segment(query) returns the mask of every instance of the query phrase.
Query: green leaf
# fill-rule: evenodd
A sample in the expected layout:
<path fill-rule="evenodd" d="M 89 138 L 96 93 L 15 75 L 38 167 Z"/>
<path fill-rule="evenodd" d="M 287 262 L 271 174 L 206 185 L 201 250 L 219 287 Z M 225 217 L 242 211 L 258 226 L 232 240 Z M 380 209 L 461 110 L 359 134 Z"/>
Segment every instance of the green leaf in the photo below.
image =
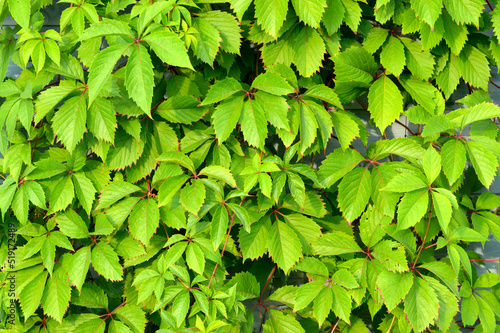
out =
<path fill-rule="evenodd" d="M 342 149 L 338 149 L 333 152 L 329 154 L 323 162 L 319 169 L 318 176 L 319 180 L 323 187 L 327 188 L 331 186 L 338 180 L 342 178 L 364 159 L 356 150 L 352 149 L 348 149 L 344 151 Z"/>
<path fill-rule="evenodd" d="M 156 113 L 163 118 L 171 122 L 176 123 L 190 124 L 201 119 L 208 111 L 208 108 L 202 107 L 201 106 L 196 98 L 192 96 L 172 96 L 165 101 L 160 104 L 156 110 Z"/>
<path fill-rule="evenodd" d="M 445 263 L 441 261 L 432 261 L 421 265 L 420 267 L 428 270 L 434 274 L 440 279 L 441 279 L 446 286 L 455 294 L 457 298 L 459 297 L 458 280 L 454 271 L 452 267 Z"/>
<path fill-rule="evenodd" d="M 337 316 L 341 318 L 350 325 L 350 317 L 352 305 L 351 297 L 345 289 L 337 285 L 334 285 L 330 288 L 333 295 L 333 305 L 332 309 Z"/>
<path fill-rule="evenodd" d="M 400 272 L 408 271 L 408 263 L 406 259 L 406 255 L 405 250 L 400 244 L 400 243 L 388 240 L 383 240 L 373 247 L 372 251 L 373 257 L 383 264 L 389 271 L 393 271 Z"/>
<path fill-rule="evenodd" d="M 212 216 L 211 229 L 211 240 L 214 247 L 214 250 L 218 249 L 223 239 L 226 234 L 229 223 L 228 210 L 221 204 L 216 210 Z"/>
<path fill-rule="evenodd" d="M 450 56 L 449 60 L 441 73 L 437 76 L 436 81 L 438 87 L 442 90 L 444 94 L 447 99 L 452 95 L 459 83 L 460 79 L 460 71 L 459 71 L 457 58 L 453 56 Z"/>
<path fill-rule="evenodd" d="M 257 76 L 253 82 L 251 87 L 257 89 L 267 92 L 274 95 L 285 95 L 290 94 L 294 92 L 294 90 L 290 84 L 280 75 L 272 72 L 267 72 Z"/>
<path fill-rule="evenodd" d="M 58 226 L 62 233 L 71 238 L 75 238 L 80 239 L 87 238 L 89 237 L 88 228 L 82 218 L 72 209 L 68 209 L 66 212 L 57 215 L 54 222 L 57 222 Z"/>
<path fill-rule="evenodd" d="M 397 230 L 403 230 L 413 226 L 420 221 L 428 210 L 428 205 L 429 197 L 427 188 L 421 189 L 406 193 L 402 198 L 398 206 L 398 219 Z"/>
<path fill-rule="evenodd" d="M 126 196 L 135 192 L 143 190 L 137 186 L 121 180 L 117 180 L 106 185 L 102 192 L 100 196 L 99 203 L 97 210 L 108 207 L 115 203 Z"/>
<path fill-rule="evenodd" d="M 80 36 L 80 40 L 84 40 L 100 36 L 118 35 L 123 36 L 134 37 L 134 33 L 133 33 L 128 25 L 122 21 L 112 19 L 104 18 L 98 22 L 93 24 Z"/>
<path fill-rule="evenodd" d="M 423 80 L 426 80 L 430 78 L 433 72 L 434 68 L 434 59 L 432 55 L 429 51 L 423 50 L 421 44 L 408 38 L 401 38 L 401 40 L 405 46 L 406 64 L 409 70 L 416 76 Z"/>
<path fill-rule="evenodd" d="M 115 312 L 117 316 L 120 320 L 128 325 L 135 333 L 139 333 L 144 331 L 147 322 L 145 314 L 143 310 L 140 306 L 132 305 L 127 305 L 116 309 Z"/>
<path fill-rule="evenodd" d="M 401 41 L 397 38 L 393 36 L 389 36 L 383 45 L 382 50 L 380 54 L 380 63 L 391 73 L 397 77 L 399 77 L 403 70 L 405 66 L 406 62 L 405 50 L 404 46 Z M 371 29 L 374 30 L 381 30 L 379 29 Z"/>
<path fill-rule="evenodd" d="M 323 40 L 319 34 L 315 29 L 308 27 L 302 27 L 295 40 L 293 48 L 293 61 L 301 75 L 305 77 L 309 77 L 319 70 L 326 51 Z M 304 2 L 308 0 L 300 0 Z"/>
<path fill-rule="evenodd" d="M 249 259 L 255 259 L 261 256 L 265 253 L 269 231 L 271 227 L 269 219 L 262 219 L 252 224 L 250 232 L 241 227 L 238 237 L 239 239 L 239 244 L 244 260 Z"/>
<path fill-rule="evenodd" d="M 187 247 L 186 254 L 186 262 L 189 267 L 196 272 L 201 275 L 203 274 L 205 266 L 205 257 L 199 245 L 193 242 L 190 242 Z"/>
<path fill-rule="evenodd" d="M 350 223 L 360 216 L 364 210 L 369 200 L 371 192 L 371 175 L 367 168 L 356 168 L 345 176 L 339 184 L 339 192 L 338 199 L 339 205 L 345 219 Z"/>
<path fill-rule="evenodd" d="M 383 227 L 390 224 L 391 220 L 388 216 L 384 216 L 379 210 L 369 205 L 366 211 L 360 219 L 359 231 L 360 237 L 363 242 L 366 246 L 371 247 L 378 243 L 385 235 L 386 233 Z"/>
<path fill-rule="evenodd" d="M 24 186 L 20 186 L 20 187 L 16 192 L 12 201 L 12 208 L 14 213 L 17 218 L 22 224 L 26 224 L 28 220 L 29 206 L 29 199 L 27 191 Z"/>
<path fill-rule="evenodd" d="M 309 88 L 304 94 L 304 96 L 308 96 L 322 100 L 327 102 L 339 108 L 339 109 L 343 109 L 343 107 L 336 93 L 330 88 L 324 85 L 320 84 L 321 85 L 315 85 Z"/>
<path fill-rule="evenodd" d="M 333 35 L 340 27 L 342 25 L 345 13 L 345 8 L 341 1 L 342 0 L 327 0 L 327 6 L 324 13 L 322 22 L 326 28 L 329 35 Z"/>
<path fill-rule="evenodd" d="M 321 20 L 324 10 L 326 6 L 326 0 L 292 0 L 293 7 L 299 18 L 299 20 L 310 26 L 314 28 L 319 28 Z"/>
<path fill-rule="evenodd" d="M 382 191 L 397 192 L 402 193 L 409 192 L 424 188 L 428 188 L 428 185 L 423 178 L 423 175 L 419 172 L 420 176 L 410 173 L 404 172 L 395 176 L 394 176 L 384 188 L 382 188 Z"/>
<path fill-rule="evenodd" d="M 500 204 L 500 197 L 490 192 L 483 192 L 478 198 L 476 204 L 476 209 L 479 210 L 486 210 L 493 209 L 497 208 Z"/>
<path fill-rule="evenodd" d="M 216 83 L 210 86 L 210 89 L 207 94 L 201 105 L 207 105 L 216 103 L 228 98 L 238 92 L 243 90 L 243 89 L 239 81 L 238 81 L 233 78 L 229 77 L 222 80 L 217 81 Z"/>
<path fill-rule="evenodd" d="M 255 9 L 255 16 L 257 19 L 257 23 L 269 34 L 274 37 L 278 37 L 278 33 L 283 24 L 285 20 L 288 9 L 288 1 L 284 0 L 258 0 L 254 1 Z"/>
<path fill-rule="evenodd" d="M 281 311 L 272 309 L 269 312 L 269 318 L 263 326 L 265 333 L 277 333 L 281 332 L 298 333 L 305 333 L 304 329 L 296 319 L 294 314 L 285 314 Z"/>
<path fill-rule="evenodd" d="M 318 122 L 323 130 L 324 127 L 330 129 L 329 122 L 330 115 L 338 138 L 342 148 L 344 150 L 348 149 L 351 143 L 355 138 L 359 136 L 360 132 L 358 125 L 354 119 L 348 114 L 343 112 L 334 112 L 330 114 L 331 115 L 326 114 L 322 117 L 318 117 Z M 332 132 L 326 132 L 324 129 L 322 137 L 324 142 L 323 148 L 326 148 L 326 144 Z M 314 109 L 318 115 L 317 110 L 322 110 L 319 108 L 314 108 Z M 327 121 L 324 120 L 325 117 Z"/>
<path fill-rule="evenodd" d="M 52 126 L 57 137 L 69 152 L 73 152 L 77 144 L 81 140 L 86 129 L 87 111 L 87 107 L 86 98 L 82 95 L 80 96 L 76 96 L 71 98 L 64 103 L 55 114 L 52 120 Z"/>
<path fill-rule="evenodd" d="M 447 45 L 449 46 L 452 52 L 451 56 L 458 55 L 462 50 L 468 38 L 468 32 L 465 25 L 460 25 L 456 23 L 448 13 L 447 11 L 444 11 L 438 22 L 442 22 L 443 28 L 443 35 Z"/>
<path fill-rule="evenodd" d="M 218 179 L 230 185 L 231 186 L 237 188 L 236 183 L 233 176 L 229 170 L 221 166 L 213 165 L 212 166 L 208 166 L 204 168 L 200 171 L 199 175 L 204 175 Z"/>
<path fill-rule="evenodd" d="M 9 0 L 8 2 L 9 8 L 9 12 L 12 17 L 26 32 L 30 32 L 30 27 L 31 5 L 31 1 L 27 0 Z"/>
<path fill-rule="evenodd" d="M 386 305 L 389 312 L 390 312 L 405 298 L 412 287 L 414 279 L 413 274 L 409 273 L 405 273 L 401 274 L 388 271 L 382 271 L 379 275 L 376 281 L 376 285 L 380 292 L 384 302 Z"/>
<path fill-rule="evenodd" d="M 217 138 L 221 143 L 227 140 L 234 129 L 238 123 L 242 113 L 245 104 L 244 99 L 244 93 L 236 93 L 235 96 L 228 99 L 216 107 L 215 111 L 212 117 L 212 121 Z"/>
<path fill-rule="evenodd" d="M 413 76 L 405 75 L 401 75 L 400 82 L 407 92 L 409 92 L 412 98 L 423 107 L 427 111 L 432 114 L 436 114 L 435 110 L 437 105 L 436 95 L 440 93 L 435 87 L 428 83 L 420 80 Z"/>
<path fill-rule="evenodd" d="M 318 321 L 319 326 L 322 326 L 326 318 L 331 310 L 331 306 L 333 302 L 333 293 L 329 288 L 324 288 L 315 299 L 313 305 L 314 315 Z"/>
<path fill-rule="evenodd" d="M 241 23 L 244 14 L 252 2 L 251 0 L 232 0 L 230 1 L 231 9 L 235 12 L 238 19 Z"/>
<path fill-rule="evenodd" d="M 338 231 L 337 232 L 325 234 L 319 238 L 312 244 L 315 251 L 318 255 L 325 256 L 338 255 L 347 253 L 362 252 L 362 249 L 358 245 L 353 239 L 352 237 L 342 232 Z"/>
<path fill-rule="evenodd" d="M 438 318 L 439 305 L 439 301 L 435 291 L 429 284 L 421 278 L 416 278 L 413 285 L 405 299 L 404 311 L 411 325 L 415 331 L 420 332 L 424 330 Z"/>
<path fill-rule="evenodd" d="M 411 8 L 415 11 L 416 15 L 422 19 L 423 21 L 427 23 L 433 28 L 435 23 L 439 16 L 441 12 L 442 4 L 442 0 L 418 0 L 411 2 Z"/>
<path fill-rule="evenodd" d="M 180 152 L 175 151 L 171 151 L 163 154 L 159 157 L 157 159 L 158 162 L 162 162 L 178 164 L 192 172 L 194 175 L 196 169 L 192 160 L 184 154 Z"/>
<path fill-rule="evenodd" d="M 221 11 L 213 10 L 201 13 L 200 16 L 212 24 L 219 31 L 222 41 L 220 45 L 221 49 L 229 53 L 240 54 L 240 42 L 241 36 L 240 31 L 240 27 L 237 21 L 234 16 L 229 13 Z"/>
<path fill-rule="evenodd" d="M 56 176 L 66 171 L 68 171 L 67 167 L 63 164 L 55 160 L 51 159 L 46 159 L 39 161 L 34 164 L 35 168 L 31 172 L 27 173 L 26 178 L 35 180 L 49 178 Z"/>
<path fill-rule="evenodd" d="M 341 81 L 357 81 L 367 83 L 371 83 L 374 79 L 378 67 L 374 60 L 373 56 L 364 49 L 363 48 L 351 47 L 351 48 L 332 57 L 334 62 L 334 68 L 336 76 L 336 80 Z"/>
<path fill-rule="evenodd" d="M 35 311 L 38 307 L 42 298 L 48 273 L 46 270 L 38 271 L 29 278 L 29 282 L 25 283 L 18 295 L 20 301 L 23 314 L 25 318 L 29 318 Z"/>
<path fill-rule="evenodd" d="M 142 38 L 144 40 L 148 43 L 151 48 L 162 61 L 173 66 L 183 67 L 193 69 L 185 46 L 182 40 L 175 33 L 168 31 L 156 31 Z"/>
<path fill-rule="evenodd" d="M 87 124 L 89 129 L 93 134 L 96 138 L 112 143 L 114 142 L 115 132 L 117 125 L 117 120 L 115 114 L 115 110 L 114 106 L 112 102 L 106 99 L 97 97 L 94 101 L 90 106 L 87 117 Z"/>
<path fill-rule="evenodd" d="M 432 184 L 439 175 L 441 170 L 441 157 L 439 153 L 430 145 L 423 158 L 423 168 L 429 184 Z"/>
<path fill-rule="evenodd" d="M 481 0 L 461 0 L 459 1 L 443 0 L 445 6 L 447 11 L 456 22 L 460 24 L 474 24 L 477 28 L 479 25 L 479 18 L 483 10 L 484 4 Z"/>
<path fill-rule="evenodd" d="M 344 20 L 347 25 L 352 31 L 356 33 L 360 24 L 362 11 L 360 6 L 358 2 L 357 1 L 349 0 L 341 0 L 342 3 L 345 9 L 345 15 Z"/>
<path fill-rule="evenodd" d="M 71 281 L 74 286 L 82 293 L 82 287 L 85 281 L 87 273 L 89 269 L 91 258 L 91 249 L 89 245 L 80 249 L 72 255 L 69 266 L 68 274 Z"/>
<path fill-rule="evenodd" d="M 195 26 L 198 31 L 195 35 L 196 36 L 196 40 L 192 45 L 195 54 L 199 59 L 208 64 L 212 65 L 215 58 L 220 45 L 221 37 L 219 32 L 213 24 L 206 20 L 202 18 L 195 18 Z"/>
<path fill-rule="evenodd" d="M 66 176 L 63 176 L 56 185 L 52 191 L 51 195 L 49 199 L 50 211 L 55 212 L 63 210 L 73 201 L 74 195 L 74 188 L 72 180 L 70 175 Z"/>
<path fill-rule="evenodd" d="M 68 307 L 71 296 L 71 288 L 64 269 L 60 266 L 58 266 L 47 282 L 46 286 L 43 293 L 42 302 L 44 313 L 62 323 L 62 319 Z"/>
<path fill-rule="evenodd" d="M 181 190 L 180 195 L 180 202 L 185 209 L 198 217 L 198 213 L 205 200 L 206 191 L 204 184 L 201 180 L 195 179 L 190 183 L 192 184 L 187 185 Z"/>
<path fill-rule="evenodd" d="M 129 221 L 129 229 L 135 239 L 139 240 L 143 244 L 146 246 L 148 245 L 151 238 L 154 234 L 159 225 L 160 215 L 157 203 L 154 199 L 147 198 L 139 201 L 135 206 L 130 214 Z"/>
<path fill-rule="evenodd" d="M 377 27 L 373 27 L 370 31 L 363 42 L 363 46 L 370 54 L 374 54 L 384 43 L 389 35 L 389 30 L 383 28 Z"/>
<path fill-rule="evenodd" d="M 241 129 L 244 135 L 245 140 L 251 145 L 264 151 L 264 146 L 265 140 L 267 136 L 267 123 L 264 110 L 259 103 L 257 103 L 253 100 L 250 99 L 244 102 L 243 107 L 242 114 L 240 119 Z"/>
<path fill-rule="evenodd" d="M 387 126 L 388 126 L 398 119 L 403 111 L 403 98 L 399 90 L 392 80 L 385 75 L 383 75 L 373 83 L 369 89 L 368 100 L 369 101 L 368 108 L 377 126 L 383 134 Z"/>
<path fill-rule="evenodd" d="M 123 270 L 120 265 L 118 256 L 110 245 L 106 243 L 101 241 L 96 243 L 92 251 L 91 256 L 92 265 L 97 272 L 101 275 L 107 280 L 118 281 L 122 280 L 123 276 Z"/>
<path fill-rule="evenodd" d="M 431 193 L 435 211 L 437 217 L 440 225 L 443 231 L 446 232 L 448 229 L 448 225 L 451 219 L 452 213 L 452 209 L 451 204 L 447 197 L 442 194 L 438 192 L 431 192 Z"/>
<path fill-rule="evenodd" d="M 429 283 L 436 293 L 438 297 L 439 303 L 439 313 L 438 318 L 436 321 L 436 325 L 443 331 L 448 331 L 449 327 L 458 311 L 458 301 L 456 297 L 444 286 L 436 280 L 427 276 L 425 280 Z"/>
<path fill-rule="evenodd" d="M 27 194 L 30 201 L 37 206 L 43 209 L 46 209 L 45 198 L 45 193 L 42 188 L 41 185 L 36 182 L 32 181 L 25 181 L 23 186 Z"/>
<path fill-rule="evenodd" d="M 287 114 L 290 107 L 287 103 L 285 98 L 278 96 L 272 95 L 261 91 L 257 91 L 254 95 L 254 101 L 260 104 L 261 108 L 264 110 L 267 120 L 275 127 L 282 130 L 291 131 Z"/>
<path fill-rule="evenodd" d="M 280 221 L 276 221 L 270 229 L 269 234 L 268 245 L 269 253 L 272 257 L 274 262 L 287 274 L 293 266 L 299 259 L 302 255 L 302 247 L 300 241 L 294 231 L 286 224 Z"/>
<path fill-rule="evenodd" d="M 158 206 L 160 207 L 169 204 L 173 197 L 174 197 L 189 178 L 189 175 L 180 175 L 168 178 L 160 187 L 158 191 Z"/>
<path fill-rule="evenodd" d="M 488 63 L 488 61 L 483 53 L 476 48 L 472 46 L 467 44 L 463 49 L 458 58 L 458 66 L 461 74 L 464 80 L 473 86 L 481 88 L 488 92 L 488 88 L 490 73 Z"/>
<path fill-rule="evenodd" d="M 324 289 L 329 290 L 325 288 L 325 283 L 320 281 L 311 281 L 300 286 L 297 290 L 295 299 L 294 310 L 295 312 L 303 309 L 313 301 L 320 292 Z M 327 304 L 330 306 L 332 304 Z"/>
<path fill-rule="evenodd" d="M 466 145 L 467 150 L 467 154 L 481 183 L 488 189 L 491 184 L 495 176 L 498 162 L 495 156 L 492 152 L 485 148 L 481 145 L 473 141 L 468 141 Z"/>
<path fill-rule="evenodd" d="M 89 105 L 93 102 L 107 81 L 115 65 L 129 47 L 129 44 L 116 44 L 106 48 L 97 54 L 89 69 L 88 87 L 89 93 Z"/>
<path fill-rule="evenodd" d="M 461 126 L 462 128 L 474 122 L 482 120 L 490 120 L 491 118 L 500 117 L 500 109 L 496 104 L 484 102 L 476 105 L 468 109 L 463 116 Z"/>
<path fill-rule="evenodd" d="M 108 296 L 104 293 L 103 289 L 95 284 L 90 283 L 86 283 L 82 288 L 80 293 L 72 292 L 72 299 L 73 297 L 72 303 L 76 305 L 83 306 L 88 308 L 99 309 L 108 309 Z"/>
<path fill-rule="evenodd" d="M 96 190 L 93 185 L 91 181 L 87 178 L 83 172 L 73 173 L 73 183 L 75 187 L 76 194 L 82 206 L 89 216 L 90 215 L 95 197 Z"/>
<path fill-rule="evenodd" d="M 130 97 L 132 98 L 143 111 L 151 117 L 151 105 L 153 93 L 154 81 L 153 65 L 150 57 L 145 47 L 141 44 L 137 43 L 136 46 L 132 46 L 130 55 L 126 67 L 126 77 L 125 84 Z"/>

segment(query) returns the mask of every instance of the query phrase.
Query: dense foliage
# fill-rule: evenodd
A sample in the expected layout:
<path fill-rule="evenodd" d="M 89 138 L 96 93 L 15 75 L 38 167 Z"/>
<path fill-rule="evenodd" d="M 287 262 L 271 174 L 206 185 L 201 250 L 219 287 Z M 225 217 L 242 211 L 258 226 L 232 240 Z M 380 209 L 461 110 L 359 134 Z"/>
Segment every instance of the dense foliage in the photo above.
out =
<path fill-rule="evenodd" d="M 484 189 L 491 185 L 500 162 L 500 110 L 487 95 L 491 66 L 500 61 L 500 6 L 480 0 L 367 0 L 231 0 L 167 0 L 61 0 L 60 32 L 44 28 L 44 7 L 57 5 L 50 0 L 1 0 L 1 18 L 11 15 L 18 25 L 13 29 L 4 26 L 0 39 L 0 77 L 5 78 L 10 60 L 23 69 L 18 78 L 6 78 L 0 87 L 0 160 L 1 260 L 2 332 L 251 332 L 253 327 L 264 332 L 413 332 L 430 331 L 458 332 L 460 326 L 474 327 L 474 332 L 498 332 L 500 285 L 497 273 L 477 274 L 475 264 L 483 264 L 478 254 L 468 249 L 469 242 L 486 242 L 490 233 L 500 240 L 500 218 L 496 213 L 500 198 Z M 388 139 L 384 131 L 404 126 L 402 114 L 413 124 L 406 137 Z M 355 99 L 366 111 L 346 111 Z M 466 97 L 453 94 L 459 85 L 470 90 Z M 380 131 L 385 139 L 369 140 Z M 369 111 L 369 123 L 360 118 Z"/>

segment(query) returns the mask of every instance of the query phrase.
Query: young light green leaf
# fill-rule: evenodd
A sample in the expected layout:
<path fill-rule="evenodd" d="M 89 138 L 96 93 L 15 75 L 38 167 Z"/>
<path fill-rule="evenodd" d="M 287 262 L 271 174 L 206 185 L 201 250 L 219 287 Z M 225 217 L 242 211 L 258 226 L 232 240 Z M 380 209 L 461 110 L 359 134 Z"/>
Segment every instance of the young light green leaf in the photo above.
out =
<path fill-rule="evenodd" d="M 285 19 L 288 9 L 288 2 L 285 0 L 272 1 L 268 0 L 256 0 L 254 4 L 255 6 L 255 16 L 257 19 L 257 23 L 262 26 L 263 29 L 273 37 L 278 37 L 278 33 Z"/>
<path fill-rule="evenodd" d="M 353 239 L 352 237 L 340 231 L 335 231 L 337 232 L 325 234 L 319 238 L 312 244 L 315 251 L 318 255 L 325 256 L 338 255 L 347 253 L 362 252 L 362 249 L 358 245 Z"/>
<path fill-rule="evenodd" d="M 345 176 L 339 184 L 339 193 L 338 197 L 339 205 L 345 219 L 350 223 L 360 216 L 364 210 L 369 200 L 371 192 L 371 175 L 367 168 L 356 168 Z"/>
<path fill-rule="evenodd" d="M 106 48 L 97 54 L 89 70 L 88 87 L 89 85 L 89 105 L 93 102 L 98 95 L 110 76 L 113 69 L 117 62 L 129 47 L 129 44 L 116 44 Z"/>
<path fill-rule="evenodd" d="M 157 202 L 153 199 L 148 198 L 148 199 L 139 200 L 139 201 L 135 206 L 130 214 L 129 221 L 129 229 L 135 239 L 139 240 L 143 244 L 146 246 L 148 245 L 151 238 L 154 234 L 159 225 L 160 215 Z"/>
<path fill-rule="evenodd" d="M 73 152 L 77 144 L 81 140 L 86 129 L 87 111 L 87 107 L 86 98 L 82 95 L 73 97 L 68 100 L 61 106 L 52 119 L 52 126 L 56 135 L 69 152 Z"/>
<path fill-rule="evenodd" d="M 91 256 L 92 265 L 96 271 L 106 279 L 113 281 L 118 281 L 122 280 L 123 276 L 123 270 L 119 263 L 119 259 L 116 253 L 110 245 L 102 241 L 96 243 L 92 251 Z"/>
<path fill-rule="evenodd" d="M 276 95 L 285 95 L 290 94 L 294 92 L 294 90 L 290 84 L 283 77 L 278 74 L 271 72 L 267 72 L 257 76 L 253 82 L 251 87 L 257 89 Z"/>
<path fill-rule="evenodd" d="M 421 278 L 416 278 L 413 285 L 405 299 L 404 311 L 411 325 L 415 331 L 420 332 L 426 329 L 430 325 L 438 318 L 439 304 L 438 298 L 435 291 L 426 281 Z"/>
<path fill-rule="evenodd" d="M 126 77 L 125 84 L 130 97 L 132 98 L 143 111 L 151 117 L 151 106 L 154 83 L 153 65 L 150 57 L 145 47 L 141 44 L 137 43 L 136 46 L 132 46 L 130 55 L 126 67 Z"/>
<path fill-rule="evenodd" d="M 441 170 L 441 157 L 439 153 L 430 145 L 423 158 L 423 168 L 429 184 L 432 184 L 437 177 L 438 177 Z"/>
<path fill-rule="evenodd" d="M 403 230 L 413 226 L 422 219 L 425 214 L 428 210 L 428 205 L 429 197 L 427 188 L 421 189 L 406 193 L 401 200 L 398 206 L 398 219 L 397 230 Z"/>
<path fill-rule="evenodd" d="M 108 207 L 115 203 L 126 196 L 135 192 L 143 190 L 137 186 L 121 180 L 117 180 L 108 184 L 101 192 L 99 203 L 97 210 Z"/>
<path fill-rule="evenodd" d="M 286 224 L 280 221 L 276 221 L 271 228 L 269 232 L 268 246 L 269 252 L 276 264 L 287 273 L 288 273 L 293 266 L 299 259 L 302 255 L 302 247 L 300 241 L 294 231 Z"/>
<path fill-rule="evenodd" d="M 197 179 L 193 179 L 191 184 L 187 185 L 181 190 L 180 195 L 180 202 L 186 210 L 195 215 L 198 216 L 198 213 L 205 200 L 206 190 L 203 182 Z"/>
<path fill-rule="evenodd" d="M 385 131 L 386 127 L 393 123 L 396 119 L 397 120 L 403 111 L 403 98 L 399 90 L 392 80 L 385 75 L 383 75 L 373 83 L 369 89 L 368 100 L 369 101 L 368 108 L 371 113 L 375 123 L 382 133 Z"/>

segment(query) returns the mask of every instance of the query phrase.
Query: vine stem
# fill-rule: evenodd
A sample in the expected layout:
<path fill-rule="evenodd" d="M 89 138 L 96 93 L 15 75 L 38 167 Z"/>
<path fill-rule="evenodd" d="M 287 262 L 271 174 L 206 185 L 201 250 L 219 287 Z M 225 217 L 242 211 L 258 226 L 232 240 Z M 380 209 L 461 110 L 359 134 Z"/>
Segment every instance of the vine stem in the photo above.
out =
<path fill-rule="evenodd" d="M 223 248 L 221 252 L 221 258 L 223 257 L 225 250 L 227 246 L 230 235 L 231 230 L 234 224 L 235 213 L 231 216 L 230 217 L 231 221 L 227 234 L 225 242 Z M 218 264 L 217 262 L 212 273 L 208 284 L 208 288 L 210 288 L 211 284 L 217 268 L 218 268 Z M 239 205 L 240 207 L 245 200 L 245 196 L 241 201 Z M 229 210 L 228 212 L 227 207 L 226 205 L 225 207 L 229 215 Z"/>
<path fill-rule="evenodd" d="M 272 269 L 267 279 L 259 297 L 259 302 L 261 302 L 263 295 L 277 267 L 277 265 L 275 264 Z"/>
<path fill-rule="evenodd" d="M 388 329 L 386 333 L 390 333 L 392 328 L 395 321 L 395 318 L 397 317 L 393 316 L 393 318 L 389 328 Z"/>
<path fill-rule="evenodd" d="M 430 225 L 433 209 L 433 202 L 431 202 L 431 210 L 430 208 L 428 223 L 424 237 L 418 253 L 416 257 L 414 262 L 413 266 L 414 268 L 417 263 L 418 259 L 424 247 L 425 243 L 428 233 Z"/>
<path fill-rule="evenodd" d="M 489 84 L 490 83 L 497 88 L 500 89 L 500 86 L 494 83 L 493 81 L 489 80 Z"/>
<path fill-rule="evenodd" d="M 338 325 L 340 321 L 340 317 L 335 324 L 330 332 L 334 332 Z"/>
<path fill-rule="evenodd" d="M 474 262 L 476 261 L 480 262 L 481 261 L 493 261 L 497 262 L 500 260 L 498 259 L 469 259 L 469 260 Z"/>

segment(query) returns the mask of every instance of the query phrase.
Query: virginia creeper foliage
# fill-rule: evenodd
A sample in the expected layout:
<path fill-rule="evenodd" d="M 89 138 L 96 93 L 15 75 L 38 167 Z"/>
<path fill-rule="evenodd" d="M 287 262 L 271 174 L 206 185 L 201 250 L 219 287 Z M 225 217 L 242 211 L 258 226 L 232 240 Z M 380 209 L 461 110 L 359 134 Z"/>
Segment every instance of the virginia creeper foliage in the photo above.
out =
<path fill-rule="evenodd" d="M 2 228 L 0 235 L 1 327 L 2 332 L 140 333 L 145 332 L 258 332 L 273 333 L 330 332 L 458 332 L 460 327 L 487 333 L 500 331 L 500 277 L 492 271 L 478 276 L 477 267 L 485 262 L 468 244 L 500 238 L 499 197 L 487 191 L 497 174 L 500 156 L 500 110 L 488 94 L 491 67 L 500 61 L 500 6 L 489 0 L 229 0 L 60 0 L 1 0 L 0 18 L 13 17 L 16 28 L 4 26 L 0 35 L 0 156 L 0 205 Z M 60 31 L 44 28 L 45 9 L 54 6 L 61 8 Z M 23 69 L 17 78 L 5 77 L 10 62 Z M 408 136 L 392 138 L 391 133 L 404 128 Z"/>

